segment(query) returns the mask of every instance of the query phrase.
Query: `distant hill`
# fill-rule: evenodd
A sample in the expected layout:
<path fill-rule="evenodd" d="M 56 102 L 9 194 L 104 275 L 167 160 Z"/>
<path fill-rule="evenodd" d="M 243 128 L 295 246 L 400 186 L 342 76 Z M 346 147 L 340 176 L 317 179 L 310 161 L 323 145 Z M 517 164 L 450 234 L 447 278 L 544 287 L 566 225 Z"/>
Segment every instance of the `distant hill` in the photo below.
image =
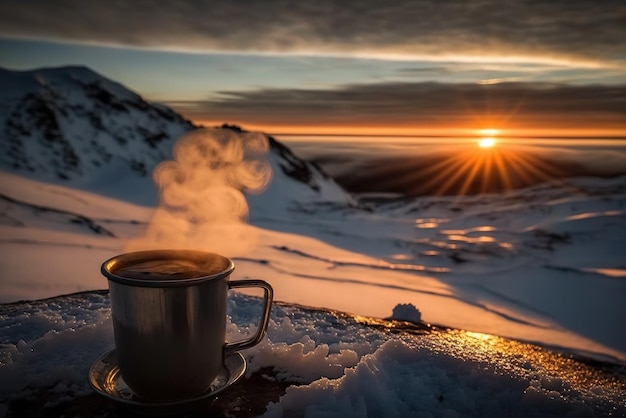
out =
<path fill-rule="evenodd" d="M 142 97 L 118 83 L 104 77 L 86 67 L 71 66 L 27 71 L 14 71 L 0 68 L 0 169 L 36 179 L 83 189 L 142 204 L 156 204 L 156 191 L 151 176 L 152 171 L 158 163 L 171 158 L 173 145 L 180 136 L 199 127 L 164 105 L 146 102 Z M 272 165 L 274 177 L 265 198 L 255 197 L 256 205 L 270 204 L 274 210 L 277 200 L 286 204 L 290 201 L 314 200 L 350 202 L 351 197 L 316 166 L 297 157 L 284 145 L 268 136 L 270 147 L 269 159 Z M 240 127 L 225 125 L 221 128 L 242 133 Z"/>

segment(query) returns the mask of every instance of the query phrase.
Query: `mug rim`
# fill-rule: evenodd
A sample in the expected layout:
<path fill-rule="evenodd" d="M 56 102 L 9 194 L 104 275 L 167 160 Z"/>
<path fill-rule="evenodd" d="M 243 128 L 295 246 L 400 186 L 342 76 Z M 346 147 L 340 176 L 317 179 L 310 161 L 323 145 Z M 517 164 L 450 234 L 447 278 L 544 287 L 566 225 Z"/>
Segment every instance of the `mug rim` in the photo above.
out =
<path fill-rule="evenodd" d="M 129 252 L 116 255 L 102 263 L 101 268 L 101 272 L 107 279 L 120 284 L 141 287 L 174 287 L 195 285 L 207 281 L 221 279 L 229 276 L 235 268 L 233 261 L 226 257 L 216 253 L 194 250 L 172 249 L 160 249 L 158 250 L 149 250 Z M 226 266 L 223 270 L 207 275 L 196 277 L 181 279 L 159 279 L 155 280 L 145 279 L 137 279 L 121 276 L 112 272 L 112 269 L 118 267 L 124 263 L 135 263 L 144 261 L 155 260 L 179 259 L 181 258 L 193 260 L 207 259 L 207 257 L 218 258 L 222 260 Z"/>

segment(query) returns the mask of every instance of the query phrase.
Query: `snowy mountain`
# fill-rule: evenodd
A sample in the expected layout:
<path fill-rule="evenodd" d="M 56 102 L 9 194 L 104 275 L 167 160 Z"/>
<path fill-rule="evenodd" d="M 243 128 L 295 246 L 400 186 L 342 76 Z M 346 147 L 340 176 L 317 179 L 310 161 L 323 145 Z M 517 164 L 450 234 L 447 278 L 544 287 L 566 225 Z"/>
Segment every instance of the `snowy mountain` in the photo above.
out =
<path fill-rule="evenodd" d="M 624 416 L 626 338 L 621 330 L 626 290 L 626 177 L 574 179 L 491 195 L 402 198 L 362 196 L 359 205 L 329 177 L 268 135 L 248 133 L 235 126 L 201 130 L 165 107 L 149 104 L 127 89 L 82 67 L 19 73 L 0 70 L 0 264 L 4 272 L 0 280 L 0 416 L 126 416 L 127 412 L 89 389 L 86 378 L 90 364 L 114 345 L 108 301 L 105 279 L 97 272 L 102 261 L 122 252 L 165 220 L 156 208 L 145 206 L 157 193 L 151 172 L 164 192 L 165 179 L 175 180 L 161 203 L 173 203 L 178 214 L 188 209 L 188 223 L 177 223 L 164 243 L 173 248 L 181 237 L 191 238 L 194 248 L 228 255 L 237 265 L 233 278 L 259 278 L 272 283 L 275 301 L 266 340 L 244 354 L 249 366 L 245 377 L 210 406 L 221 416 L 380 416 L 483 417 Z M 262 193 L 247 195 L 252 223 L 212 234 L 203 226 L 211 200 L 193 187 L 209 184 L 234 187 L 260 183 L 248 175 L 264 167 L 272 168 L 272 181 Z M 229 296 L 228 333 L 236 341 L 255 328 L 260 300 L 234 291 Z M 246 151 L 268 150 L 264 164 L 246 164 Z M 214 166 L 208 175 L 187 170 L 193 166 Z M 190 190 L 177 188 L 190 179 Z M 233 242 L 237 253 L 224 250 Z"/>
<path fill-rule="evenodd" d="M 167 108 L 147 103 L 140 96 L 84 67 L 66 67 L 22 72 L 0 70 L 0 120 L 3 126 L 0 153 L 0 164 L 4 168 L 44 179 L 65 180 L 72 184 L 78 184 L 92 177 L 122 168 L 137 176 L 146 177 L 154 165 L 170 155 L 172 141 L 187 131 L 194 129 L 193 124 Z"/>
<path fill-rule="evenodd" d="M 0 68 L 0 168 L 35 179 L 97 192 L 137 203 L 151 205 L 156 203 L 156 191 L 151 176 L 153 169 L 162 161 L 172 158 L 172 148 L 178 137 L 200 128 L 163 105 L 149 103 L 125 87 L 100 75 L 85 67 L 63 67 L 19 72 Z M 268 198 L 258 203 L 279 199 L 288 200 L 337 200 L 348 203 L 351 198 L 318 168 L 296 157 L 289 149 L 269 136 L 270 150 L 269 157 L 275 179 L 268 189 Z M 224 125 L 223 129 L 238 133 L 244 132 L 237 127 Z"/>

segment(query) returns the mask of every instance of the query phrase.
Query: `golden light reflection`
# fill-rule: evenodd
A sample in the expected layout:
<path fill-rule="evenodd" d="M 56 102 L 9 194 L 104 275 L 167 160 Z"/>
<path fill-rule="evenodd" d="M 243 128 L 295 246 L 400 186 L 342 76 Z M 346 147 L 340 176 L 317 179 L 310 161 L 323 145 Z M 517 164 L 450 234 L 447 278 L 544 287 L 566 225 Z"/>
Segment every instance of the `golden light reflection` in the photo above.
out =
<path fill-rule="evenodd" d="M 375 328 L 382 329 L 393 332 L 408 332 L 413 334 L 418 333 L 423 333 L 430 330 L 431 325 L 427 323 L 423 323 L 419 324 L 410 322 L 376 318 L 358 315 L 351 316 L 357 323 L 369 326 Z"/>
<path fill-rule="evenodd" d="M 436 354 L 445 353 L 447 359 L 457 359 L 468 364 L 476 373 L 513 378 L 526 385 L 520 386 L 520 396 L 529 396 L 528 400 L 535 402 L 540 397 L 552 398 L 557 397 L 583 396 L 589 407 L 609 405 L 607 411 L 617 411 L 614 405 L 620 405 L 619 412 L 623 411 L 626 382 L 622 376 L 622 365 L 613 363 L 608 363 L 544 348 L 533 344 L 484 333 L 444 327 L 435 324 L 415 323 L 385 319 L 378 319 L 359 315 L 353 316 L 331 311 L 342 321 L 350 317 L 355 323 L 368 326 L 391 335 L 398 335 L 408 344 L 412 344 L 420 354 L 423 350 L 431 350 Z M 594 415 L 588 407 L 583 412 L 587 415 Z M 600 415 L 609 417 L 610 413 Z M 561 404 L 552 404 L 560 408 Z"/>
<path fill-rule="evenodd" d="M 409 260 L 413 258 L 412 256 L 408 254 L 398 253 L 399 254 L 394 254 L 390 256 L 391 259 L 396 260 Z"/>
<path fill-rule="evenodd" d="M 497 228 L 493 226 L 488 226 L 479 226 L 471 228 L 466 229 L 448 230 L 444 230 L 438 231 L 442 234 L 449 235 L 464 235 L 475 232 L 490 232 L 497 231 Z"/>
<path fill-rule="evenodd" d="M 449 221 L 449 219 L 445 218 L 418 218 L 416 219 L 415 220 L 415 224 L 416 228 L 425 229 L 437 228 L 441 223 L 444 223 Z"/>
<path fill-rule="evenodd" d="M 475 238 L 469 237 L 462 235 L 450 235 L 449 234 L 448 239 L 452 241 L 461 241 L 476 244 L 481 243 L 496 242 L 496 238 L 489 236 L 480 236 Z"/>
<path fill-rule="evenodd" d="M 495 340 L 495 338 L 493 335 L 476 332 L 469 331 L 465 331 L 465 334 L 470 337 L 480 340 L 485 341 L 491 340 Z"/>
<path fill-rule="evenodd" d="M 596 273 L 606 276 L 613 277 L 626 277 L 626 269 L 610 268 L 584 268 L 581 270 Z"/>
<path fill-rule="evenodd" d="M 422 229 L 430 229 L 438 227 L 439 224 L 435 222 L 424 222 L 426 223 L 422 223 L 416 224 L 416 227 Z"/>
<path fill-rule="evenodd" d="M 508 358 L 503 367 L 509 371 L 517 368 L 527 371 L 530 364 L 535 372 L 542 377 L 542 383 L 551 386 L 549 390 L 567 389 L 576 386 L 580 388 L 587 386 L 587 390 L 597 386 L 601 380 L 605 388 L 614 390 L 618 393 L 622 393 L 625 387 L 624 379 L 617 379 L 607 374 L 600 368 L 591 367 L 572 356 L 549 351 L 539 346 L 488 334 L 461 330 L 450 330 L 443 338 L 449 337 L 453 341 L 461 343 L 464 349 L 462 355 L 473 353 L 473 355 L 482 355 L 491 360 L 503 358 Z"/>

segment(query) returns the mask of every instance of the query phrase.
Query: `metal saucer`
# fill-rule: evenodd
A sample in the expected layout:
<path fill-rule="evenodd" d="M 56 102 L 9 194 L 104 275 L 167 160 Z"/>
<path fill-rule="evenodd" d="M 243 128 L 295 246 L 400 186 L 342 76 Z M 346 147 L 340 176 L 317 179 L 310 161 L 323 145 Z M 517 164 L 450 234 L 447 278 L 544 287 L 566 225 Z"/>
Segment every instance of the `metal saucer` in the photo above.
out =
<path fill-rule="evenodd" d="M 93 363 L 89 371 L 89 383 L 96 392 L 122 405 L 145 412 L 160 413 L 178 412 L 211 400 L 223 391 L 231 386 L 243 377 L 247 366 L 245 358 L 238 352 L 232 353 L 225 358 L 224 364 L 218 375 L 204 393 L 195 397 L 177 400 L 158 401 L 141 399 L 129 388 L 122 378 L 118 365 L 116 350 L 112 349 L 101 356 Z"/>

